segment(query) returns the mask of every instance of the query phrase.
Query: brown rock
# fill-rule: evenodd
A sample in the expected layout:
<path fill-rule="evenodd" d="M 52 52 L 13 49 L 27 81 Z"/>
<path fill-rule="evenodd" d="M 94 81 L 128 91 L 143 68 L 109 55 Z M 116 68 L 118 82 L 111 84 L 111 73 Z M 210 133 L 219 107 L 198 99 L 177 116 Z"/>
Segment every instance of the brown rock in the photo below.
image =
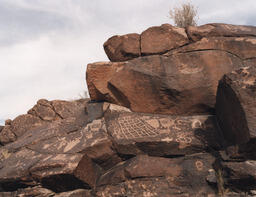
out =
<path fill-rule="evenodd" d="M 188 43 L 189 42 L 185 29 L 181 28 L 175 27 L 169 24 L 164 24 L 160 26 L 151 27 L 143 32 L 142 31 L 141 38 L 141 54 L 143 55 L 162 54 L 168 51 L 169 50 L 182 46 Z"/>
<path fill-rule="evenodd" d="M 87 68 L 87 82 L 90 95 L 92 100 L 100 101 L 104 100 L 130 108 L 132 111 L 150 113 L 173 114 L 196 114 L 209 113 L 213 108 L 215 104 L 215 96 L 219 79 L 226 73 L 239 68 L 243 65 L 241 59 L 227 52 L 212 50 L 207 51 L 198 51 L 181 54 L 176 54 L 168 56 L 150 56 L 138 58 L 121 64 L 117 63 L 113 63 L 89 64 Z"/>
<path fill-rule="evenodd" d="M 238 191 L 242 191 L 248 193 L 250 193 L 251 190 L 255 190 L 256 188 L 256 162 L 251 160 L 246 160 L 248 161 L 240 162 L 222 162 L 216 165 L 215 163 L 215 167 L 217 172 L 217 177 L 218 179 L 222 179 L 223 185 L 222 187 L 229 190 Z"/>
<path fill-rule="evenodd" d="M 21 115 L 14 119 L 11 123 L 11 125 L 7 125 L 5 126 L 0 134 L 0 141 L 2 144 L 6 144 L 14 141 L 19 137 L 23 135 L 26 131 L 37 127 L 42 125 L 43 123 L 43 121 L 39 118 L 35 116 L 28 114 L 24 114 L 26 115 Z"/>
<path fill-rule="evenodd" d="M 92 195 L 90 190 L 80 189 L 79 189 L 72 191 L 68 192 L 64 192 L 54 195 L 54 197 L 93 197 L 93 195 Z"/>
<path fill-rule="evenodd" d="M 171 51 L 167 54 L 180 53 L 184 53 L 198 50 L 199 51 L 215 50 L 226 51 L 229 53 L 233 54 L 244 60 L 249 59 L 255 58 L 256 56 L 256 37 L 211 37 L 207 38 L 204 38 L 199 41 L 190 44 L 173 51 Z"/>
<path fill-rule="evenodd" d="M 128 34 L 121 36 L 114 36 L 108 39 L 104 44 L 104 49 L 110 61 L 115 62 L 124 61 L 135 58 L 140 56 L 140 35 L 138 34 L 132 33 L 134 34 Z"/>
<path fill-rule="evenodd" d="M 27 186 L 40 184 L 45 188 L 58 192 L 68 191 L 81 188 L 90 188 L 95 186 L 96 180 L 102 169 L 107 170 L 121 161 L 112 148 L 112 143 L 107 134 L 104 120 L 95 120 L 84 127 L 80 125 L 73 118 L 69 118 L 59 121 L 53 121 L 50 125 L 42 127 L 29 131 L 12 143 L 6 145 L 0 149 L 0 161 L 1 165 L 0 174 L 0 184 L 5 191 L 13 191 L 20 187 L 19 185 Z"/>
<path fill-rule="evenodd" d="M 62 119 L 66 119 L 71 118 L 74 123 L 78 126 L 81 126 L 87 123 L 87 116 L 85 112 L 85 107 L 87 100 L 82 100 L 72 101 L 72 102 L 56 100 L 51 102 L 41 98 L 33 108 L 28 111 L 28 114 L 21 115 L 16 118 L 12 121 L 8 121 L 2 132 L 0 134 L 0 141 L 3 145 L 14 141 L 29 131 L 34 130 L 37 128 L 42 127 L 49 125 L 53 121 L 59 121 Z"/>
<path fill-rule="evenodd" d="M 255 67 L 245 67 L 227 74 L 220 80 L 218 88 L 216 106 L 216 112 L 220 127 L 221 127 L 225 138 L 227 141 L 233 144 L 243 144 L 256 137 L 256 106 L 255 102 L 256 94 L 256 71 Z"/>
<path fill-rule="evenodd" d="M 111 136 L 114 143 L 115 149 L 120 155 L 135 155 L 144 153 L 145 154 L 156 156 L 177 156 L 191 154 L 199 152 L 204 152 L 210 148 L 219 150 L 221 146 L 221 140 L 219 136 L 218 126 L 216 124 L 214 116 L 190 116 L 186 117 L 178 116 L 165 116 L 144 114 L 128 113 L 124 113 L 118 114 L 114 113 L 113 115 L 104 115 L 107 122 L 107 129 L 110 136 Z"/>
<path fill-rule="evenodd" d="M 194 41 L 197 41 L 203 38 L 204 37 L 255 37 L 256 35 L 256 27 L 252 26 L 233 25 L 229 24 L 214 23 L 212 24 L 208 24 L 200 26 L 192 26 L 188 27 L 187 31 L 189 38 L 190 38 Z"/>
<path fill-rule="evenodd" d="M 120 191 L 125 195 L 137 196 L 133 194 L 147 192 L 149 196 L 159 196 L 160 193 L 163 196 L 168 196 L 178 194 L 181 196 L 185 194 L 198 196 L 202 196 L 205 194 L 214 194 L 214 190 L 209 187 L 205 179 L 208 173 L 209 169 L 212 169 L 212 164 L 215 158 L 207 154 L 195 154 L 195 155 L 182 158 L 171 159 L 158 157 L 151 157 L 144 155 L 140 155 L 114 167 L 101 176 L 98 182 L 99 185 L 114 185 L 119 184 L 121 188 L 129 184 L 128 189 L 124 191 Z M 118 188 L 106 186 L 105 187 L 99 188 L 98 195 L 109 192 L 109 190 Z M 130 180 L 136 180 L 134 181 L 127 182 Z M 162 190 L 157 189 L 157 187 L 161 188 Z M 142 186 L 143 183 L 144 189 Z"/>
<path fill-rule="evenodd" d="M 0 126 L 0 132 L 3 130 L 4 126 Z"/>

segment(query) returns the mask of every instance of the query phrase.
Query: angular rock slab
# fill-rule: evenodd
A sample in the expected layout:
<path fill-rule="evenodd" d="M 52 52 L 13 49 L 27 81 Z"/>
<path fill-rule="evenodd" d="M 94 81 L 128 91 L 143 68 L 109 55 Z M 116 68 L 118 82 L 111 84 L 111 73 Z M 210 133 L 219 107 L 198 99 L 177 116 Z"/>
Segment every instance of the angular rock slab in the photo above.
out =
<path fill-rule="evenodd" d="M 105 116 L 108 132 L 111 137 L 116 150 L 120 155 L 135 155 L 143 153 L 156 156 L 172 156 L 192 154 L 194 153 L 206 151 L 210 148 L 215 149 L 221 149 L 221 140 L 219 136 L 219 133 L 214 116 L 171 116 L 130 113 L 117 113 L 115 114 L 106 114 Z"/>
<path fill-rule="evenodd" d="M 18 188 L 32 186 L 40 184 L 44 187 L 56 192 L 70 191 L 75 189 L 84 188 L 93 188 L 99 175 L 101 172 L 101 168 L 108 169 L 120 162 L 121 160 L 112 149 L 112 143 L 108 136 L 105 127 L 104 119 L 95 120 L 91 123 L 87 124 L 83 129 L 78 124 L 73 125 L 66 118 L 60 122 L 56 121 L 46 127 L 32 131 L 28 131 L 14 142 L 5 146 L 0 149 L 0 162 L 1 166 L 0 173 L 0 184 L 5 191 L 13 191 Z"/>
<path fill-rule="evenodd" d="M 247 143 L 250 139 L 254 139 L 256 136 L 256 78 L 256 67 L 245 67 L 227 74 L 220 80 L 218 88 L 216 106 L 216 112 L 219 124 L 227 141 L 233 144 L 240 144 Z"/>
<path fill-rule="evenodd" d="M 167 51 L 172 49 L 177 48 L 186 44 L 189 42 L 185 29 L 181 28 L 175 27 L 169 24 L 164 24 L 160 26 L 151 27 L 144 31 L 141 35 L 141 54 L 144 55 L 161 54 L 166 52 Z"/>
<path fill-rule="evenodd" d="M 121 188 L 127 185 L 127 189 L 119 191 L 125 194 L 131 194 L 131 196 L 137 196 L 134 194 L 142 194 L 143 192 L 148 193 L 149 196 L 156 196 L 162 194 L 162 196 L 167 196 L 172 194 L 185 195 L 185 194 L 194 195 L 215 194 L 214 190 L 208 185 L 205 179 L 209 170 L 212 170 L 212 163 L 214 162 L 215 158 L 208 154 L 195 154 L 195 155 L 179 158 L 175 158 L 171 159 L 159 157 L 151 157 L 144 155 L 139 155 L 136 157 L 119 164 L 115 167 L 103 174 L 98 181 L 98 185 L 114 185 L 118 184 Z M 106 193 L 116 188 L 112 186 L 105 186 L 105 188 L 99 189 L 98 194 Z"/>
<path fill-rule="evenodd" d="M 115 62 L 124 61 L 132 59 L 140 56 L 140 35 L 138 34 L 132 33 L 134 34 L 128 34 L 121 36 L 114 36 L 108 39 L 104 44 L 104 49 L 110 61 Z"/>
<path fill-rule="evenodd" d="M 192 26 L 188 27 L 187 31 L 189 38 L 193 40 L 193 41 L 197 41 L 203 38 L 204 37 L 256 37 L 256 27 L 252 26 L 233 25 L 229 24 L 215 23 L 211 23 L 213 24 L 207 24 L 200 26 Z"/>
<path fill-rule="evenodd" d="M 134 59 L 130 61 L 121 63 L 101 63 L 89 64 L 87 68 L 87 82 L 90 95 L 92 100 L 99 101 L 103 100 L 127 107 L 136 112 L 155 113 L 179 115 L 186 115 L 212 113 L 215 103 L 216 93 L 218 82 L 225 73 L 228 73 L 243 66 L 241 59 L 229 53 L 222 51 L 211 50 L 209 51 L 198 51 L 181 54 L 176 54 L 168 56 L 148 56 Z"/>

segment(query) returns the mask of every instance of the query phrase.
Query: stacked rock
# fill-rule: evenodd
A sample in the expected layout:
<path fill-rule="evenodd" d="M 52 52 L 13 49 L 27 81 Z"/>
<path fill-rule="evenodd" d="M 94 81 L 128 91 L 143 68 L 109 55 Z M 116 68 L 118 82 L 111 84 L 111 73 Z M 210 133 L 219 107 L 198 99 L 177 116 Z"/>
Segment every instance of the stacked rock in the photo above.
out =
<path fill-rule="evenodd" d="M 254 196 L 256 188 L 256 99 L 256 27 L 221 24 L 210 24 L 184 29 L 165 24 L 158 27 L 152 27 L 139 34 L 129 34 L 121 36 L 113 36 L 104 43 L 104 49 L 111 62 L 90 63 L 87 67 L 86 77 L 90 98 L 73 101 L 49 101 L 42 99 L 26 114 L 19 116 L 13 120 L 8 120 L 0 133 L 0 196 L 62 196 L 66 197 L 77 196 L 157 196 Z"/>

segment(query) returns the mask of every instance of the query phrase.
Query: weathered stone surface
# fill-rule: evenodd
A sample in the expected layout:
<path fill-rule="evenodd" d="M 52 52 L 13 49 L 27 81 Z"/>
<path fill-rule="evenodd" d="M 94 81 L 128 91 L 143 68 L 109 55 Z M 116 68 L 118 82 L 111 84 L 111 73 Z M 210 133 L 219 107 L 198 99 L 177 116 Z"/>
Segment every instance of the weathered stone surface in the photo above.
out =
<path fill-rule="evenodd" d="M 140 35 L 138 34 L 132 33 L 134 34 L 128 34 L 121 36 L 114 36 L 108 39 L 104 44 L 104 49 L 108 57 L 112 62 L 125 61 L 130 59 L 135 58 L 140 56 Z"/>
<path fill-rule="evenodd" d="M 0 149 L 1 153 L 0 162 L 1 162 L 0 177 L 0 182 L 5 191 L 14 190 L 22 185 L 24 187 L 31 185 L 37 185 L 39 182 L 43 187 L 48 188 L 56 192 L 68 191 L 80 188 L 87 188 L 94 187 L 98 176 L 101 171 L 101 168 L 106 170 L 117 164 L 121 160 L 112 149 L 112 143 L 107 134 L 105 127 L 104 119 L 95 120 L 84 127 L 67 118 L 63 120 L 54 122 L 46 127 L 36 129 L 32 131 L 28 131 L 14 142 L 7 145 Z"/>
<path fill-rule="evenodd" d="M 219 124 L 227 141 L 234 144 L 243 144 L 256 137 L 256 107 L 255 103 L 256 93 L 256 67 L 245 67 L 227 74 L 220 80 L 218 88 L 216 106 L 216 112 Z"/>
<path fill-rule="evenodd" d="M 229 53 L 222 51 L 210 50 L 212 51 L 197 51 L 188 53 L 165 56 L 148 56 L 132 60 L 121 64 L 117 63 L 113 63 L 89 64 L 87 68 L 87 82 L 90 95 L 92 100 L 100 101 L 104 100 L 130 108 L 132 111 L 150 113 L 175 114 L 196 114 L 209 113 L 215 105 L 215 96 L 219 79 L 226 73 L 230 72 L 243 66 L 241 59 Z"/>
<path fill-rule="evenodd" d="M 200 26 L 192 26 L 188 27 L 187 31 L 188 35 L 193 41 L 197 41 L 204 37 L 255 37 L 256 35 L 256 27 L 252 26 L 233 25 L 229 24 L 215 23 L 211 23 L 213 24 L 208 24 Z"/>
<path fill-rule="evenodd" d="M 81 189 L 77 189 L 79 190 L 76 190 L 68 192 L 64 192 L 54 195 L 54 197 L 93 197 L 93 195 L 92 195 L 90 190 Z"/>
<path fill-rule="evenodd" d="M 242 192 L 240 191 L 246 192 L 250 194 L 251 193 L 250 191 L 256 189 L 256 162 L 252 160 L 246 160 L 248 161 L 240 162 L 223 162 L 216 164 L 215 165 L 216 170 L 217 172 L 217 176 L 222 176 L 220 177 L 223 181 L 223 188 L 233 191 Z"/>
<path fill-rule="evenodd" d="M 37 103 L 33 108 L 28 111 L 28 114 L 20 115 L 12 121 L 10 119 L 0 134 L 0 141 L 3 145 L 14 141 L 20 137 L 28 131 L 34 130 L 40 127 L 44 127 L 48 125 L 53 121 L 56 121 L 69 118 L 73 118 L 76 125 L 82 125 L 87 122 L 87 119 L 85 111 L 85 104 L 88 100 L 79 100 L 71 102 L 58 100 L 50 101 L 44 99 L 40 99 Z"/>
<path fill-rule="evenodd" d="M 143 153 L 156 156 L 174 156 L 191 154 L 208 150 L 210 148 L 217 150 L 221 148 L 221 140 L 219 136 L 218 126 L 216 124 L 214 116 L 190 116 L 186 117 L 178 116 L 170 116 L 129 113 L 120 113 L 122 114 L 104 115 L 107 122 L 107 129 L 114 143 L 115 148 L 117 152 L 123 155 L 135 155 Z"/>
<path fill-rule="evenodd" d="M 214 50 L 226 51 L 227 52 L 235 55 L 244 60 L 249 59 L 255 58 L 256 56 L 256 37 L 210 37 L 208 38 L 204 38 L 199 41 L 190 44 L 172 51 L 168 52 L 168 54 L 179 53 L 184 53 L 193 51 Z"/>
<path fill-rule="evenodd" d="M 43 188 L 40 186 L 36 186 L 34 187 L 30 187 L 22 189 L 18 189 L 17 191 L 11 192 L 0 192 L 0 197 L 36 197 L 34 196 L 43 197 L 50 197 L 55 196 L 55 193 L 45 188 Z"/>
<path fill-rule="evenodd" d="M 5 126 L 0 126 L 0 133 L 4 127 Z"/>
<path fill-rule="evenodd" d="M 208 185 L 205 179 L 208 173 L 208 169 L 212 169 L 212 163 L 214 162 L 215 158 L 210 155 L 206 154 L 196 154 L 183 158 L 175 158 L 171 159 L 158 157 L 151 157 L 144 155 L 140 155 L 116 166 L 108 171 L 99 178 L 98 185 L 119 184 L 125 181 L 135 179 L 134 183 L 138 180 L 142 180 L 142 183 L 135 184 L 130 184 L 131 186 L 125 191 L 120 192 L 128 192 L 132 194 L 145 192 L 152 193 L 151 197 L 152 196 L 157 196 L 158 192 L 161 192 L 157 189 L 154 194 L 154 189 L 158 187 L 162 188 L 162 193 L 166 195 L 169 191 L 169 195 L 174 194 L 180 194 L 199 195 L 210 194 L 210 193 L 214 194 L 214 190 L 210 187 Z M 159 178 L 159 182 L 152 181 L 152 179 L 148 181 L 149 185 L 147 187 L 147 180 L 143 182 L 143 178 Z M 141 184 L 144 184 L 146 190 L 140 191 Z M 107 192 L 106 188 L 103 192 Z M 167 183 L 169 186 L 168 188 Z"/>
<path fill-rule="evenodd" d="M 7 125 L 5 126 L 0 134 L 0 142 L 3 144 L 7 144 L 7 143 L 15 141 L 17 138 L 24 134 L 27 130 L 32 129 L 36 127 L 41 126 L 43 123 L 43 121 L 39 118 L 35 116 L 28 114 L 24 114 L 26 115 L 21 115 L 14 119 L 11 123 L 11 125 Z"/>
<path fill-rule="evenodd" d="M 141 54 L 144 55 L 160 54 L 164 53 L 169 50 L 182 46 L 188 43 L 189 42 L 185 29 L 181 28 L 175 27 L 169 24 L 164 24 L 160 26 L 151 27 L 144 31 L 141 35 Z"/>

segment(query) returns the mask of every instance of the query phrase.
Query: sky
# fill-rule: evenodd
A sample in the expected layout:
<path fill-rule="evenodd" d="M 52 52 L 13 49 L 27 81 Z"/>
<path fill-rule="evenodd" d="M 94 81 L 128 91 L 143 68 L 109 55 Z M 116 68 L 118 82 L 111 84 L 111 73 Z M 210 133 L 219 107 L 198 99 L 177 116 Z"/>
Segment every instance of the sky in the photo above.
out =
<path fill-rule="evenodd" d="M 27 112 L 39 99 L 44 98 L 50 100 L 60 99 L 71 100 L 77 99 L 84 96 L 87 89 L 85 78 L 86 64 L 99 61 L 109 61 L 103 50 L 103 43 L 110 37 L 114 35 L 120 35 L 130 33 L 140 33 L 150 27 L 172 22 L 168 15 L 170 9 L 188 1 L 176 0 L 139 0 L 133 1 L 118 0 L 0 0 L 0 126 L 4 119 L 12 119 L 19 115 Z M 198 21 L 198 25 L 215 22 L 245 25 L 256 25 L 256 0 L 216 0 L 212 1 L 200 0 L 191 0 L 190 2 L 197 8 L 199 17 Z"/>

